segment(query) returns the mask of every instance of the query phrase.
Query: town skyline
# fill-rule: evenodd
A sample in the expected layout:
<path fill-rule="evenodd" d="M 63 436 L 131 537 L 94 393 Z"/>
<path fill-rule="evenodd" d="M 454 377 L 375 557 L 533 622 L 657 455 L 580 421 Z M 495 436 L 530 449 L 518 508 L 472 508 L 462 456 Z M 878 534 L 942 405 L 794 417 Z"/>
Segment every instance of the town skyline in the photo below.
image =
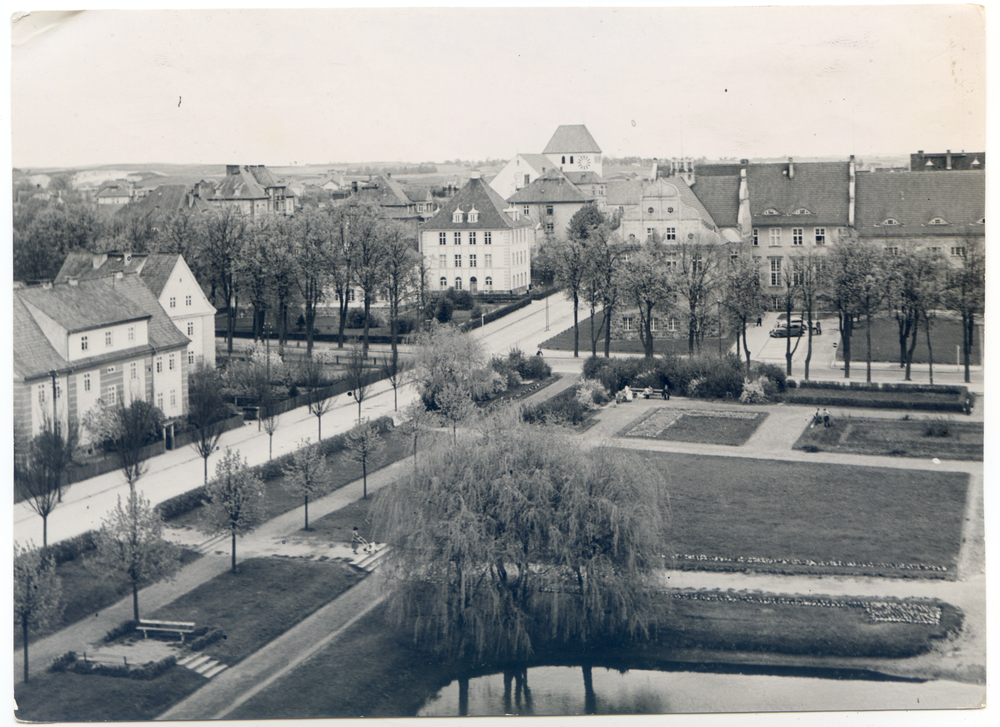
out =
<path fill-rule="evenodd" d="M 985 149 L 985 37 L 982 12 L 973 6 L 926 6 L 604 9 L 494 10 L 401 8 L 377 10 L 83 12 L 32 14 L 12 27 L 12 164 L 17 167 L 67 167 L 164 162 L 197 164 L 239 159 L 276 166 L 361 160 L 415 162 L 499 158 L 541 150 L 555 123 L 587 124 L 607 156 L 661 156 L 727 158 L 887 156 L 929 151 Z M 91 79 L 113 68 L 118 83 L 94 84 Z M 781 39 L 747 49 L 747 39 L 766 36 Z"/>

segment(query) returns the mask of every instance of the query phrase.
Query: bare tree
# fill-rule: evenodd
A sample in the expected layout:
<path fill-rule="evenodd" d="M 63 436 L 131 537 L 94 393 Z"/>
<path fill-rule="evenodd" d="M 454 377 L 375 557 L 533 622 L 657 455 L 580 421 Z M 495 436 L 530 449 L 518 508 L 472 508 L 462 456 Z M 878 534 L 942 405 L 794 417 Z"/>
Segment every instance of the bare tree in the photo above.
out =
<path fill-rule="evenodd" d="M 946 309 L 959 313 L 961 321 L 963 338 L 962 347 L 964 370 L 964 382 L 970 382 L 970 357 L 974 342 L 975 329 L 977 318 L 982 319 L 985 312 L 986 268 L 985 248 L 983 239 L 979 236 L 967 235 L 963 240 L 963 245 L 955 247 L 959 252 L 957 270 L 948 271 L 946 284 L 942 296 L 942 303 Z"/>
<path fill-rule="evenodd" d="M 273 451 L 273 436 L 279 427 L 280 417 L 274 410 L 274 402 L 269 398 L 261 408 L 261 423 L 263 430 L 269 435 L 269 461 L 272 457 Z"/>
<path fill-rule="evenodd" d="M 792 329 L 790 323 L 793 315 L 796 311 L 801 300 L 801 291 L 803 279 L 803 272 L 800 260 L 796 256 L 787 260 L 790 264 L 785 266 L 781 278 L 782 285 L 781 300 L 785 314 L 787 333 L 785 342 L 786 376 L 792 376 L 792 359 L 801 341 L 801 336 L 794 336 L 795 340 L 794 348 L 792 344 Z"/>
<path fill-rule="evenodd" d="M 677 291 L 686 304 L 688 323 L 688 355 L 694 355 L 696 338 L 700 342 L 700 332 L 704 329 L 703 320 L 707 314 L 712 295 L 717 284 L 721 270 L 719 249 L 718 245 L 706 242 L 697 236 L 670 246 L 676 251 L 675 283 Z"/>
<path fill-rule="evenodd" d="M 285 476 L 284 483 L 285 487 L 304 497 L 305 521 L 304 530 L 309 531 L 308 508 L 310 495 L 321 492 L 328 483 L 329 475 L 326 465 L 326 461 L 319 446 L 311 447 L 308 438 L 299 442 L 299 447 L 293 454 L 290 462 L 284 471 Z"/>
<path fill-rule="evenodd" d="M 612 231 L 609 224 L 605 222 L 595 229 L 588 240 L 587 251 L 587 276 L 590 280 L 593 299 L 603 307 L 605 334 L 605 358 L 610 357 L 611 321 L 620 298 L 621 287 L 621 262 L 630 250 L 621 244 L 616 233 Z"/>
<path fill-rule="evenodd" d="M 383 272 L 381 288 L 382 293 L 388 303 L 391 347 L 394 371 L 398 364 L 397 338 L 401 306 L 418 282 L 419 264 L 423 257 L 415 248 L 402 225 L 398 223 L 390 223 L 385 227 Z"/>
<path fill-rule="evenodd" d="M 365 420 L 354 427 L 348 432 L 346 442 L 352 459 L 362 465 L 363 475 L 363 498 L 367 500 L 367 468 L 370 463 L 376 462 L 384 449 L 385 443 L 380 433 L 369 421 Z"/>
<path fill-rule="evenodd" d="M 96 538 L 96 557 L 91 561 L 98 571 L 113 579 L 121 578 L 127 581 L 131 587 L 133 599 L 133 617 L 137 622 L 140 618 L 138 592 L 141 584 L 171 577 L 180 567 L 178 547 L 163 539 L 163 521 L 148 501 L 133 490 L 129 493 L 127 502 L 123 505 L 120 495 L 115 507 L 104 520 Z"/>
<path fill-rule="evenodd" d="M 453 431 L 453 442 L 457 447 L 457 426 L 471 416 L 475 409 L 470 393 L 465 389 L 453 383 L 449 383 L 442 388 L 435 400 L 441 414 L 452 427 Z"/>
<path fill-rule="evenodd" d="M 367 366 L 367 356 L 365 350 L 355 344 L 350 349 L 345 369 L 344 378 L 350 389 L 349 395 L 353 396 L 358 406 L 358 421 L 361 422 L 362 404 L 372 390 L 371 376 Z"/>
<path fill-rule="evenodd" d="M 404 381 L 406 373 L 413 367 L 405 363 L 400 363 L 395 356 L 392 359 L 383 358 L 382 362 L 379 367 L 384 378 L 388 380 L 393 388 L 394 396 L 394 411 L 398 411 L 398 388 Z"/>
<path fill-rule="evenodd" d="M 216 468 L 216 476 L 208 486 L 208 523 L 215 533 L 231 533 L 232 552 L 232 572 L 236 572 L 236 537 L 253 531 L 265 519 L 262 504 L 264 494 L 263 483 L 248 466 L 245 459 L 227 447 L 223 459 L 218 462 Z"/>
<path fill-rule="evenodd" d="M 818 306 L 826 299 L 824 295 L 824 279 L 827 262 L 824 256 L 818 255 L 811 252 L 793 257 L 790 261 L 792 268 L 799 273 L 799 291 L 802 310 L 805 317 L 805 323 L 807 339 L 807 349 L 804 365 L 804 378 L 808 380 L 813 347 L 814 324 L 817 320 Z"/>
<path fill-rule="evenodd" d="M 225 300 L 227 328 L 227 351 L 231 356 L 233 349 L 233 336 L 235 325 L 235 298 L 237 289 L 236 268 L 240 249 L 246 230 L 246 219 L 234 208 L 227 207 L 212 213 L 205 221 L 205 257 L 212 274 L 213 286 L 218 288 Z"/>
<path fill-rule="evenodd" d="M 725 286 L 722 299 L 732 321 L 736 324 L 738 336 L 742 338 L 748 376 L 750 371 L 751 354 L 746 337 L 746 331 L 750 322 L 756 320 L 764 310 L 764 296 L 761 288 L 759 262 L 748 251 L 741 251 L 736 258 L 731 258 L 726 268 Z"/>
<path fill-rule="evenodd" d="M 75 424 L 70 424 L 67 431 L 49 416 L 43 416 L 43 430 L 25 445 L 19 441 L 14 453 L 14 473 L 15 485 L 25 498 L 25 502 L 43 519 L 43 547 L 47 546 L 47 519 L 60 501 L 62 481 L 71 462 L 78 437 Z"/>
<path fill-rule="evenodd" d="M 295 261 L 295 280 L 304 303 L 307 347 L 307 355 L 311 357 L 313 349 L 313 337 L 318 304 L 323 300 L 325 288 L 330 278 L 332 251 L 330 246 L 331 236 L 330 220 L 328 216 L 317 210 L 308 210 L 294 217 Z"/>
<path fill-rule="evenodd" d="M 346 211 L 354 281 L 362 291 L 364 298 L 364 308 L 363 351 L 367 353 L 369 346 L 369 333 L 370 307 L 379 290 L 383 287 L 386 276 L 387 249 L 386 240 L 386 222 L 381 208 L 376 202 L 365 200 L 360 201 L 350 200 Z"/>
<path fill-rule="evenodd" d="M 195 434 L 192 446 L 203 460 L 204 468 L 204 483 L 208 484 L 208 458 L 216 451 L 223 432 L 223 422 L 226 415 L 230 410 L 221 395 L 222 383 L 221 378 L 215 369 L 202 364 L 189 375 L 189 407 L 188 420 L 195 429 Z"/>
<path fill-rule="evenodd" d="M 572 216 L 568 227 L 566 240 L 557 240 L 547 246 L 554 266 L 554 282 L 564 290 L 567 297 L 573 301 L 574 324 L 574 357 L 579 357 L 579 326 L 578 319 L 579 303 L 587 269 L 586 247 L 591 236 L 598 227 L 605 222 L 605 218 L 595 205 L 585 205 Z"/>
<path fill-rule="evenodd" d="M 50 556 L 46 556 L 29 543 L 26 547 L 14 542 L 14 569 L 13 573 L 14 607 L 13 611 L 14 623 L 22 628 L 24 661 L 23 670 L 24 681 L 29 682 L 29 632 L 36 632 L 42 630 L 59 618 L 62 612 L 61 582 L 55 572 L 55 560 Z"/>
<path fill-rule="evenodd" d="M 666 264 L 666 255 L 663 245 L 657 240 L 652 240 L 637 251 L 631 253 L 628 261 L 624 263 L 622 271 L 622 283 L 624 298 L 638 309 L 640 339 L 643 345 L 645 357 L 651 360 L 654 354 L 653 327 L 654 309 L 668 307 L 674 292 L 673 279 Z"/>

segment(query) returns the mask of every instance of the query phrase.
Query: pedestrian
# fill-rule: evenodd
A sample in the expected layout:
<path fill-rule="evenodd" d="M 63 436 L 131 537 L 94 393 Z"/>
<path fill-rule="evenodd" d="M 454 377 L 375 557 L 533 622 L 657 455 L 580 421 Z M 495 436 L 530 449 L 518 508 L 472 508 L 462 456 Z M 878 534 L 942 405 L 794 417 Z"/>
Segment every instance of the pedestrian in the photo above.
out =
<path fill-rule="evenodd" d="M 821 330 L 821 325 L 819 321 L 817 321 L 815 325 L 815 331 L 816 335 L 821 335 L 822 331 Z"/>
<path fill-rule="evenodd" d="M 669 378 L 665 376 L 663 380 L 662 396 L 664 400 L 670 400 L 670 382 Z"/>
<path fill-rule="evenodd" d="M 644 398 L 648 400 L 649 399 L 651 398 L 652 392 L 652 388 L 648 385 L 644 390 Z"/>
<path fill-rule="evenodd" d="M 354 554 L 357 554 L 359 545 L 362 545 L 363 541 L 356 525 L 353 529 L 352 538 L 352 549 Z"/>
<path fill-rule="evenodd" d="M 810 429 L 817 425 L 822 421 L 822 416 L 821 411 L 819 407 L 817 407 L 816 411 L 813 416 L 810 425 Z"/>
<path fill-rule="evenodd" d="M 631 402 L 633 399 L 633 393 L 630 386 L 626 385 L 623 390 L 625 397 L 625 402 Z"/>
<path fill-rule="evenodd" d="M 824 408 L 822 412 L 823 423 L 825 428 L 831 427 L 832 425 L 831 417 L 827 409 Z"/>
<path fill-rule="evenodd" d="M 763 326 L 762 325 L 762 317 L 758 317 L 756 322 L 756 326 L 759 327 Z"/>
<path fill-rule="evenodd" d="M 540 357 L 543 355 L 542 352 L 541 348 L 539 348 L 536 353 L 536 356 Z"/>

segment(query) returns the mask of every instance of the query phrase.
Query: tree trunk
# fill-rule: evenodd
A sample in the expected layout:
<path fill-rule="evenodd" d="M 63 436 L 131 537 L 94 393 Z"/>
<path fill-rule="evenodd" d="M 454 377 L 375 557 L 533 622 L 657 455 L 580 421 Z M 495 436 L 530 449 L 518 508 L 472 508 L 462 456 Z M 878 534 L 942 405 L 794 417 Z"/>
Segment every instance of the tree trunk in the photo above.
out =
<path fill-rule="evenodd" d="M 925 313 L 924 316 L 925 326 L 925 330 L 928 348 L 929 378 L 929 383 L 933 386 L 933 355 L 930 331 L 931 328 L 929 315 Z"/>
<path fill-rule="evenodd" d="M 346 288 L 340 292 L 339 303 L 339 313 L 338 336 L 338 349 L 343 349 L 344 345 L 344 335 L 348 311 L 349 308 L 348 303 L 347 290 Z"/>
<path fill-rule="evenodd" d="M 843 354 L 845 366 L 845 378 L 850 378 L 851 348 L 851 338 L 853 322 L 850 315 L 840 313 L 840 330 L 843 346 Z"/>
<path fill-rule="evenodd" d="M 751 353 L 747 343 L 746 328 L 746 321 L 744 318 L 741 322 L 743 344 L 746 360 L 746 374 L 749 378 L 751 363 Z"/>
<path fill-rule="evenodd" d="M 866 312 L 866 341 L 867 345 L 866 354 L 866 382 L 871 383 L 871 362 L 872 358 L 871 347 L 871 318 L 870 306 Z"/>
<path fill-rule="evenodd" d="M 313 349 L 313 330 L 315 319 L 315 304 L 307 299 L 305 306 L 307 356 L 311 357 Z"/>
<path fill-rule="evenodd" d="M 398 359 L 397 340 L 398 310 L 398 305 L 394 302 L 390 308 L 390 329 L 391 347 L 393 372 L 395 372 Z"/>
<path fill-rule="evenodd" d="M 584 715 L 597 715 L 596 700 L 596 695 L 594 691 L 592 677 L 592 669 L 590 665 L 582 666 L 585 694 Z"/>
<path fill-rule="evenodd" d="M 43 548 L 47 546 L 47 514 L 42 515 L 43 523 Z"/>
<path fill-rule="evenodd" d="M 139 621 L 138 589 L 138 584 L 134 579 L 132 583 L 133 609 L 133 617 L 135 621 Z"/>
<path fill-rule="evenodd" d="M 512 714 L 512 690 L 513 672 L 505 669 L 503 673 L 504 694 L 503 699 L 503 708 L 505 714 Z"/>
<path fill-rule="evenodd" d="M 896 315 L 898 336 L 900 352 L 900 367 L 904 368 L 906 364 L 906 344 L 909 337 L 910 321 L 911 319 L 908 311 Z"/>
<path fill-rule="evenodd" d="M 318 441 L 321 441 L 322 439 L 321 419 L 321 415 L 317 415 L 318 423 Z"/>
<path fill-rule="evenodd" d="M 651 325 L 651 309 L 648 309 L 643 324 L 643 345 L 645 358 L 652 359 L 654 354 L 653 349 L 653 343 Z"/>
<path fill-rule="evenodd" d="M 688 353 L 693 356 L 695 352 L 696 325 L 697 323 L 695 315 L 695 307 L 692 303 L 689 307 Z"/>
<path fill-rule="evenodd" d="M 597 358 L 597 335 L 595 325 L 596 306 L 591 303 L 590 314 L 590 324 L 592 357 Z"/>
<path fill-rule="evenodd" d="M 574 327 L 574 358 L 579 357 L 579 330 L 578 317 L 579 297 L 578 292 L 574 290 L 573 293 L 573 305 Z"/>
<path fill-rule="evenodd" d="M 308 508 L 309 500 L 308 494 L 304 494 L 304 507 L 305 523 L 304 530 L 307 531 L 309 530 L 308 512 Z"/>
<path fill-rule="evenodd" d="M 24 655 L 23 674 L 25 683 L 29 682 L 29 654 L 28 631 L 28 621 L 27 616 L 22 616 L 23 651 Z"/>
<path fill-rule="evenodd" d="M 369 347 L 369 318 L 371 299 L 370 293 L 366 290 L 364 294 L 364 311 L 365 319 L 363 331 L 363 345 L 362 349 L 363 353 L 367 354 Z"/>
<path fill-rule="evenodd" d="M 208 483 L 208 466 L 207 468 L 208 455 L 203 457 L 204 469 L 204 484 L 207 485 Z"/>
<path fill-rule="evenodd" d="M 235 325 L 235 311 L 232 298 L 227 303 L 227 352 L 231 357 L 233 350 L 233 336 Z"/>
<path fill-rule="evenodd" d="M 919 313 L 915 313 L 911 333 L 912 334 L 906 356 L 905 381 L 911 381 L 911 370 L 913 354 L 916 346 L 919 335 Z"/>
<path fill-rule="evenodd" d="M 362 457 L 363 477 L 363 499 L 367 499 L 367 478 L 366 457 Z"/>
<path fill-rule="evenodd" d="M 231 533 L 231 568 L 233 573 L 237 572 L 236 571 L 236 532 L 235 528 L 232 528 Z"/>
<path fill-rule="evenodd" d="M 974 316 L 963 311 L 962 314 L 963 338 L 964 381 L 970 384 L 970 364 L 971 352 L 974 341 Z"/>
<path fill-rule="evenodd" d="M 612 311 L 607 304 L 604 309 L 604 321 L 605 335 L 604 350 L 605 358 L 610 358 L 611 323 Z"/>
<path fill-rule="evenodd" d="M 269 460 L 273 459 L 272 458 L 273 450 L 273 433 L 269 435 Z"/>
<path fill-rule="evenodd" d="M 810 305 L 806 312 L 807 314 L 807 318 L 806 325 L 808 325 L 807 352 L 805 360 L 804 379 L 808 381 L 809 375 L 809 368 L 811 360 L 812 350 L 813 327 L 812 306 Z"/>
<path fill-rule="evenodd" d="M 458 706 L 459 716 L 468 716 L 468 711 L 469 685 L 469 680 L 466 676 L 459 679 L 459 702 Z"/>

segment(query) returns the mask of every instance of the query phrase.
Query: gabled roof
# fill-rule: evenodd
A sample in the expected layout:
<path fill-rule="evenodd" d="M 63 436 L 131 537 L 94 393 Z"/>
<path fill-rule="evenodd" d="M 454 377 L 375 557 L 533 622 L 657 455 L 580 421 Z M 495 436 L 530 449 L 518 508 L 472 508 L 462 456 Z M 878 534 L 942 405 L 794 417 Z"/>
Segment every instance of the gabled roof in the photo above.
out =
<path fill-rule="evenodd" d="M 66 362 L 55 350 L 25 306 L 20 297 L 21 290 L 15 290 L 13 297 L 12 319 L 13 323 L 13 366 L 15 375 L 26 378 L 46 372 L 63 368 Z"/>
<path fill-rule="evenodd" d="M 266 188 L 273 187 L 281 187 L 286 186 L 282 183 L 278 182 L 264 165 L 249 165 L 249 171 L 256 181 L 262 186 Z"/>
<path fill-rule="evenodd" d="M 191 186 L 178 184 L 176 185 L 162 185 L 152 190 L 144 196 L 131 202 L 120 210 L 119 214 L 128 214 L 134 212 L 147 212 L 160 211 L 169 213 L 190 211 L 205 212 L 211 210 L 211 206 L 202 199 L 191 194 Z"/>
<path fill-rule="evenodd" d="M 405 189 L 405 193 L 408 199 L 412 202 L 426 202 L 429 198 L 429 193 L 427 189 L 423 187 L 410 187 Z"/>
<path fill-rule="evenodd" d="M 137 285 L 142 285 L 134 275 L 129 275 L 127 284 L 125 278 L 118 280 L 112 277 L 105 280 L 113 281 L 116 285 L 104 285 L 105 279 L 92 279 L 80 284 L 54 284 L 51 288 L 38 286 L 21 289 L 20 294 L 23 301 L 35 307 L 70 333 L 77 332 L 149 317 L 148 313 L 137 307 L 128 292 Z"/>
<path fill-rule="evenodd" d="M 697 175 L 692 190 L 704 206 L 718 227 L 734 227 L 738 226 L 739 190 L 740 178 L 738 173 L 733 175 L 707 176 Z"/>
<path fill-rule="evenodd" d="M 140 278 L 147 286 L 157 299 L 162 292 L 181 255 L 176 253 L 155 253 L 148 255 L 139 272 Z"/>
<path fill-rule="evenodd" d="M 933 174 L 914 172 L 862 172 L 857 174 L 856 229 L 864 237 L 906 237 L 918 235 L 950 236 L 968 234 L 985 235 L 985 225 L 977 223 L 985 217 L 986 200 L 985 189 L 985 171 L 937 171 Z M 939 217 L 948 224 L 930 225 L 930 220 Z M 898 225 L 883 225 L 890 218 L 898 221 Z"/>
<path fill-rule="evenodd" d="M 600 148 L 587 129 L 585 125 L 560 125 L 555 132 L 543 151 L 543 154 L 553 154 L 566 152 L 581 153 L 602 153 Z"/>
<path fill-rule="evenodd" d="M 63 283 L 69 278 L 77 278 L 81 280 L 89 280 L 103 278 L 120 273 L 138 273 L 143 282 L 158 299 L 180 257 L 178 253 L 108 253 L 103 261 L 99 259 L 105 254 L 75 252 L 69 254 L 55 277 L 55 283 Z M 94 267 L 95 258 L 100 263 L 98 267 Z"/>
<path fill-rule="evenodd" d="M 481 178 L 472 178 L 429 220 L 421 228 L 427 230 L 461 230 L 465 229 L 484 230 L 532 227 L 533 223 L 529 219 L 522 216 L 515 220 L 502 211 L 509 205 Z M 466 213 L 475 208 L 479 214 L 477 223 L 465 221 L 458 223 L 452 221 L 455 211 L 459 209 Z M 469 219 L 467 213 L 462 220 Z"/>
<path fill-rule="evenodd" d="M 849 162 L 807 162 L 794 164 L 793 175 L 788 175 L 789 163 L 750 164 L 747 168 L 747 178 L 752 222 L 754 226 L 813 225 L 847 226 L 849 219 L 848 215 L 849 195 Z M 793 214 L 800 209 L 806 209 L 810 213 L 801 215 Z M 766 210 L 776 210 L 778 215 L 764 215 Z"/>
<path fill-rule="evenodd" d="M 523 153 L 518 155 L 540 175 L 552 171 L 555 167 L 552 161 L 548 157 L 543 154 L 527 153 Z"/>
<path fill-rule="evenodd" d="M 225 175 L 214 187 L 211 199 L 226 199 L 230 200 L 243 199 L 265 199 L 269 197 L 264 188 L 246 166 L 240 166 L 238 173 Z"/>
<path fill-rule="evenodd" d="M 718 164 L 712 164 L 696 165 L 695 168 L 696 179 L 705 176 L 729 176 L 734 175 L 739 176 L 741 167 L 739 163 L 720 163 Z"/>
<path fill-rule="evenodd" d="M 408 206 L 412 203 L 405 190 L 397 181 L 386 175 L 381 174 L 359 187 L 358 194 L 369 199 L 373 199 L 381 206 Z"/>
<path fill-rule="evenodd" d="M 574 203 L 583 204 L 593 200 L 594 198 L 581 192 L 563 173 L 556 171 L 556 173 L 548 172 L 521 189 L 507 200 L 511 203 L 525 204 L 538 203 Z"/>
<path fill-rule="evenodd" d="M 646 185 L 643 190 L 643 197 L 656 195 L 658 189 L 667 183 L 677 190 L 678 197 L 684 205 L 695 210 L 701 219 L 711 224 L 713 220 L 712 216 L 691 189 L 684 178 L 679 176 L 667 178 L 662 178 Z"/>
<path fill-rule="evenodd" d="M 592 171 L 571 171 L 563 173 L 574 185 L 591 184 L 606 184 L 606 180 L 596 173 Z"/>
<path fill-rule="evenodd" d="M 96 196 L 104 198 L 113 197 L 131 197 L 130 187 L 126 184 L 108 184 L 99 191 Z"/>
<path fill-rule="evenodd" d="M 645 179 L 637 178 L 636 179 L 616 180 L 610 180 L 607 185 L 606 202 L 608 206 L 625 206 L 639 204 L 643 190 L 648 183 Z"/>

